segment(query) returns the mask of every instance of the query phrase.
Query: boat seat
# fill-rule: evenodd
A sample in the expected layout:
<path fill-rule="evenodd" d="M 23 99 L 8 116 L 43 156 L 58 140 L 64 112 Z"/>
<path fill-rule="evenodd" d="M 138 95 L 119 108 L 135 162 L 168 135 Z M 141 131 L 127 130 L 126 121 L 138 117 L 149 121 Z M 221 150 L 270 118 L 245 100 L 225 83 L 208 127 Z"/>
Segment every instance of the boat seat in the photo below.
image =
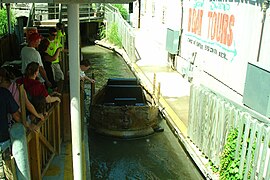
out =
<path fill-rule="evenodd" d="M 105 102 L 103 102 L 109 104 L 113 103 L 116 105 L 135 105 L 139 103 L 140 104 L 145 102 L 143 93 L 142 88 L 140 85 L 108 85 L 106 86 L 105 95 Z"/>
<path fill-rule="evenodd" d="M 116 105 L 121 105 L 119 106 L 124 105 L 135 105 L 137 100 L 136 98 L 132 98 L 128 97 L 121 98 L 117 97 L 119 98 L 114 98 L 114 101 Z"/>
<path fill-rule="evenodd" d="M 108 78 L 107 85 L 138 85 L 139 83 L 137 79 L 135 78 L 110 78 L 109 80 Z"/>

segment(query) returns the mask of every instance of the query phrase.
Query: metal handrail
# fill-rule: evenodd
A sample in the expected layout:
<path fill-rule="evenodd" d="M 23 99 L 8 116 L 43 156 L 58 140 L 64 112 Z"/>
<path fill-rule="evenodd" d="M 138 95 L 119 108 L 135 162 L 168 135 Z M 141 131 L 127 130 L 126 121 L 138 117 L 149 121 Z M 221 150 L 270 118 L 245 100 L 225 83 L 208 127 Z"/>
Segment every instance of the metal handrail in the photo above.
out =
<path fill-rule="evenodd" d="M 32 27 L 33 25 L 33 20 L 35 9 L 35 3 L 32 3 L 31 6 L 29 14 L 29 17 L 27 21 L 27 27 Z"/>
<path fill-rule="evenodd" d="M 59 21 L 61 24 L 62 20 L 62 4 L 59 4 Z"/>
<path fill-rule="evenodd" d="M 28 27 L 33 26 L 34 17 L 42 16 L 42 20 L 51 20 L 50 16 L 52 16 L 60 22 L 64 21 L 65 18 L 66 20 L 67 14 L 67 6 L 63 4 L 54 4 L 54 6 L 50 6 L 49 3 L 47 6 L 41 7 L 37 7 L 33 2 L 33 6 L 30 11 L 29 16 L 32 21 L 32 24 L 30 23 L 27 25 Z M 80 18 L 84 17 L 85 18 L 86 17 L 90 19 L 92 17 L 96 17 L 103 12 L 103 5 L 97 5 L 94 9 L 92 3 L 89 4 L 80 4 Z M 50 8 L 56 8 L 60 9 L 58 11 L 50 12 L 49 11 Z"/>
<path fill-rule="evenodd" d="M 132 63 L 136 61 L 135 42 L 135 33 L 133 29 L 129 23 L 125 20 L 123 18 L 118 9 L 113 6 L 110 4 L 106 4 L 105 7 L 105 18 L 107 22 L 108 25 L 106 26 L 110 27 L 112 23 L 116 23 L 118 27 L 118 33 L 121 37 L 122 45 Z"/>

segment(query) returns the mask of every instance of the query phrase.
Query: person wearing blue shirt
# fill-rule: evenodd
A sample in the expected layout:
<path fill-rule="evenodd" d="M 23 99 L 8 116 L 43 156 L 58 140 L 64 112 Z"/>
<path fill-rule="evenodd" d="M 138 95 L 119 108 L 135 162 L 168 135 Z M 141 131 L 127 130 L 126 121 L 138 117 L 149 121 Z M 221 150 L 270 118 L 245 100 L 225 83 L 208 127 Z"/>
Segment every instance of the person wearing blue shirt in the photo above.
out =
<path fill-rule="evenodd" d="M 8 140 L 10 136 L 9 135 L 9 129 L 8 118 L 8 114 L 11 114 L 14 120 L 18 122 L 20 122 L 20 119 L 21 115 L 19 111 L 19 107 L 15 100 L 14 99 L 11 93 L 5 88 L 0 87 L 0 97 L 1 101 L 0 110 L 0 142 L 3 142 Z"/>

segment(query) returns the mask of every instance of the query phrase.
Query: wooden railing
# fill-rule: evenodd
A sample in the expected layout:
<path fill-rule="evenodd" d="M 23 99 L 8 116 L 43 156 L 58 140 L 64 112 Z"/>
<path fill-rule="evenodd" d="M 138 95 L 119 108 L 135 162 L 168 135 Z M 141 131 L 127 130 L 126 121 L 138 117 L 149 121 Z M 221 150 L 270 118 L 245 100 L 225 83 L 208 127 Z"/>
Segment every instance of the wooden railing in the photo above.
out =
<path fill-rule="evenodd" d="M 57 103 L 52 103 L 47 111 L 47 115 L 44 121 L 40 121 L 35 125 L 37 126 L 36 131 L 27 131 L 28 150 L 28 154 L 30 166 L 31 178 L 37 180 L 41 180 L 48 168 L 52 160 L 55 155 L 60 153 L 61 147 L 61 143 L 60 120 L 60 103 L 56 102 Z M 25 104 L 23 84 L 20 87 L 20 96 L 22 116 L 22 121 L 26 122 Z"/>
<path fill-rule="evenodd" d="M 44 121 L 40 121 L 37 125 L 39 129 L 39 131 L 32 131 L 27 135 L 28 145 L 29 159 L 32 179 L 41 179 L 44 175 L 48 168 L 52 160 L 55 155 L 60 153 L 61 148 L 60 129 L 60 103 L 56 103 L 51 106 L 51 107 L 48 112 L 48 115 Z"/>

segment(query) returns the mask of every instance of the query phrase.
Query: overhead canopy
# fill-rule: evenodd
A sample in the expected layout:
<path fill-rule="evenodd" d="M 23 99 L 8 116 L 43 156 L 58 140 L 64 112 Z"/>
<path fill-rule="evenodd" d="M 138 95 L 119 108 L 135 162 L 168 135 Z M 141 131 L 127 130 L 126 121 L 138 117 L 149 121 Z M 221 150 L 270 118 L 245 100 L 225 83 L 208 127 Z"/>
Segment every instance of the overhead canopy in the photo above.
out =
<path fill-rule="evenodd" d="M 123 4 L 133 2 L 137 0 L 0 0 L 1 3 L 60 3 L 64 4 L 77 3 L 106 3 L 119 4 Z"/>

